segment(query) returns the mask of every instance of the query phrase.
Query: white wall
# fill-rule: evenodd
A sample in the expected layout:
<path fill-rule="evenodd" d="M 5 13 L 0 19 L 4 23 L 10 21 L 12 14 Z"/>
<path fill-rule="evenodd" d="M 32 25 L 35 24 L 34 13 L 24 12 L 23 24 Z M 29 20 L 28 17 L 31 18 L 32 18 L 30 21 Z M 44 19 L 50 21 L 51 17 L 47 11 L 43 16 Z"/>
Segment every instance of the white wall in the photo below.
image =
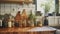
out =
<path fill-rule="evenodd" d="M 60 0 L 59 1 L 59 14 L 60 12 Z"/>
<path fill-rule="evenodd" d="M 21 13 L 23 9 L 26 9 L 27 14 L 29 14 L 29 12 L 31 9 L 34 15 L 35 9 L 35 4 L 31 4 L 27 5 L 25 4 L 23 5 L 10 3 L 0 3 L 0 14 L 4 15 L 5 13 L 9 13 L 7 14 L 11 13 L 14 17 L 16 15 L 17 11 L 21 11 Z M 15 9 L 14 11 L 12 10 Z"/>

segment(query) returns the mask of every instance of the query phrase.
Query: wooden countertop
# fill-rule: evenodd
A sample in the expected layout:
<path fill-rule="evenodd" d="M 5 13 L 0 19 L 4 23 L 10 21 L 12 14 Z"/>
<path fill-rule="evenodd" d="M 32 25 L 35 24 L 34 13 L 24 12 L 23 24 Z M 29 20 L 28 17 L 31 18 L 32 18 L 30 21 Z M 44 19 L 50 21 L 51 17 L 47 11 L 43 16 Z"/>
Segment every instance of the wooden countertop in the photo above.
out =
<path fill-rule="evenodd" d="M 29 32 L 40 31 L 55 31 L 56 29 L 55 28 L 43 26 L 44 27 L 32 27 L 20 28 L 17 27 L 16 29 L 16 27 L 12 28 L 0 28 L 0 32 Z"/>
<path fill-rule="evenodd" d="M 31 28 L 29 27 L 25 28 L 21 28 L 17 27 L 18 28 L 14 27 L 12 28 L 0 28 L 0 32 L 25 32 L 29 29 Z"/>

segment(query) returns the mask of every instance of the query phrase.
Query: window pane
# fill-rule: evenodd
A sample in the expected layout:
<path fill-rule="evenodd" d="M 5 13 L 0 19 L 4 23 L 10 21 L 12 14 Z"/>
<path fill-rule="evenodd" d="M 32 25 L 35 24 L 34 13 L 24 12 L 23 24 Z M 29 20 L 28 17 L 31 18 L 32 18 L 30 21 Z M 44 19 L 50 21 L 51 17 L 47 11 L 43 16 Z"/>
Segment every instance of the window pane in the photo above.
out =
<path fill-rule="evenodd" d="M 43 17 L 45 12 L 52 13 L 55 11 L 55 0 L 37 0 L 37 11 L 41 11 L 42 14 L 43 12 Z"/>

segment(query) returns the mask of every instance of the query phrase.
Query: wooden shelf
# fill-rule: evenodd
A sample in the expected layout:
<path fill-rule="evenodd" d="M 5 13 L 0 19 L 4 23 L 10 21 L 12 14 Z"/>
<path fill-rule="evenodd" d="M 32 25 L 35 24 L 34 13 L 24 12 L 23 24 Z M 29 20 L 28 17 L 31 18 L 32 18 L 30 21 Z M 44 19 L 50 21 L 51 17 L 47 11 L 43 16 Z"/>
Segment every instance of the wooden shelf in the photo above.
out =
<path fill-rule="evenodd" d="M 26 0 L 0 0 L 0 3 L 20 3 L 27 2 L 25 3 L 29 2 L 27 3 L 32 3 L 32 0 L 30 0 L 26 2 Z"/>
<path fill-rule="evenodd" d="M 5 3 L 3 2 L 8 3 L 19 3 L 24 1 L 22 0 L 0 0 L 0 3 Z"/>

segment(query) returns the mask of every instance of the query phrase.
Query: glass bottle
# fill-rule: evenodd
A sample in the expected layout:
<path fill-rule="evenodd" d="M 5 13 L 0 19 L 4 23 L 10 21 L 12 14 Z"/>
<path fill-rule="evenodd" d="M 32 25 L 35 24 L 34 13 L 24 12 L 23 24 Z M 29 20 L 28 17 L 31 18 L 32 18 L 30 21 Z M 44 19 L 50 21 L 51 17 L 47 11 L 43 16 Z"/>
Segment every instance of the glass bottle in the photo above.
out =
<path fill-rule="evenodd" d="M 31 22 L 29 23 L 31 27 L 34 27 L 34 19 L 33 21 L 34 17 L 33 18 L 34 15 L 32 13 L 32 9 L 29 15 L 28 20 Z"/>
<path fill-rule="evenodd" d="M 21 28 L 21 15 L 19 10 L 15 17 L 15 26 L 18 27 L 20 26 Z"/>
<path fill-rule="evenodd" d="M 26 9 L 23 9 L 22 13 L 21 17 L 22 15 L 22 27 L 26 27 L 28 25 L 26 23 L 28 22 L 26 22 L 28 17 L 26 13 Z"/>

